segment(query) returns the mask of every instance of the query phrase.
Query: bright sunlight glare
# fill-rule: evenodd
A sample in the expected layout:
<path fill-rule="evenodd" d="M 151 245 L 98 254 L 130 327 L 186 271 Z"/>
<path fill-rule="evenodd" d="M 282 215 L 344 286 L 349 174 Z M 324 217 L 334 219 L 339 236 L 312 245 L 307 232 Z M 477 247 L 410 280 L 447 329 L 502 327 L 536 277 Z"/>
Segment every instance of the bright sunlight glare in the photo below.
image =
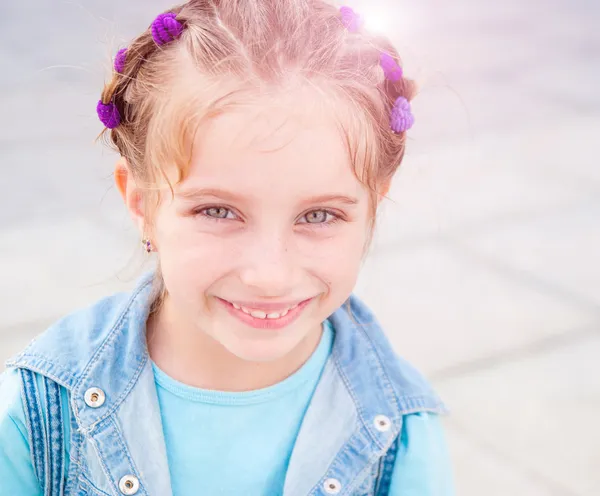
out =
<path fill-rule="evenodd" d="M 390 16 L 381 10 L 367 9 L 360 12 L 363 17 L 366 29 L 374 33 L 389 34 L 390 24 Z"/>

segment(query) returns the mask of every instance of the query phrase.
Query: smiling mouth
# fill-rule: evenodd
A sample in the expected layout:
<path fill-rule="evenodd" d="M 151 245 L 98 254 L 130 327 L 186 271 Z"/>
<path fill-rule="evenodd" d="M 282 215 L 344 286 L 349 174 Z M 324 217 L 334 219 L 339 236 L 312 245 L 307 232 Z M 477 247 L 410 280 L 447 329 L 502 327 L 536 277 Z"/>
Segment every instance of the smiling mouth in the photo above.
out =
<path fill-rule="evenodd" d="M 287 306 L 279 306 L 276 311 L 268 311 L 265 309 L 259 309 L 231 302 L 221 298 L 217 298 L 231 314 L 243 322 L 255 328 L 268 329 L 279 329 L 288 325 L 299 317 L 302 312 L 315 297 Z"/>
<path fill-rule="evenodd" d="M 269 312 L 259 309 L 255 309 L 241 305 L 239 305 L 233 302 L 229 302 L 236 310 L 240 310 L 245 313 L 255 318 L 264 319 L 277 319 L 285 316 L 292 310 L 298 307 L 299 304 L 297 303 L 291 306 L 285 307 L 280 310 L 276 312 Z"/>

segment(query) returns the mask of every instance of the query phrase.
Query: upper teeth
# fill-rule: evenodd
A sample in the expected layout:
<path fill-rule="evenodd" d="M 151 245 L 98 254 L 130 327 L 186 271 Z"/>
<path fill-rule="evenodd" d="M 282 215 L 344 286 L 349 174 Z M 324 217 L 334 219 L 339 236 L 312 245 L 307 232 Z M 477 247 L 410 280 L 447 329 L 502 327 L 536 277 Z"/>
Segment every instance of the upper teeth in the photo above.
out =
<path fill-rule="evenodd" d="M 245 313 L 250 315 L 256 318 L 265 319 L 276 319 L 285 316 L 291 310 L 297 307 L 298 303 L 280 312 L 267 313 L 263 311 L 259 310 L 255 310 L 251 309 L 232 303 L 235 309 L 241 310 Z"/>

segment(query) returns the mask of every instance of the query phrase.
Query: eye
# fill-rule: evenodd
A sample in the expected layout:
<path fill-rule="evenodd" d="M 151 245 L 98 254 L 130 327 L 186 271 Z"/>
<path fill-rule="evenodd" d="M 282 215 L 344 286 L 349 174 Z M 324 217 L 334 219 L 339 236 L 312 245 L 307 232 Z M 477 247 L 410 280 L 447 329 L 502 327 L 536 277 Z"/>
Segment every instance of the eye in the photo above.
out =
<path fill-rule="evenodd" d="M 197 211 L 196 214 L 211 219 L 216 220 L 220 220 L 235 219 L 236 217 L 234 213 L 230 209 L 220 206 L 214 206 L 212 207 L 204 208 Z"/>
<path fill-rule="evenodd" d="M 314 210 L 304 215 L 301 219 L 306 219 L 306 222 L 299 222 L 302 224 L 312 224 L 320 226 L 327 226 L 332 224 L 340 220 L 340 216 L 328 210 L 322 209 Z"/>

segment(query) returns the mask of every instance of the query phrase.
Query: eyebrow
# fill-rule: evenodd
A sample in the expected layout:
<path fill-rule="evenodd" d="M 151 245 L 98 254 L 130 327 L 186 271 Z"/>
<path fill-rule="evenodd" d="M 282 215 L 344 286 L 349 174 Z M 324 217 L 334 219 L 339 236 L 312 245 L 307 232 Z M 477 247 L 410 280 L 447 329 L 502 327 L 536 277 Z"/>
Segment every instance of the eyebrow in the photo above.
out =
<path fill-rule="evenodd" d="M 306 203 L 330 203 L 337 202 L 349 205 L 357 205 L 359 202 L 359 200 L 353 197 L 337 194 L 327 194 L 325 195 L 321 195 L 310 197 L 305 200 Z"/>
<path fill-rule="evenodd" d="M 209 196 L 216 197 L 223 199 L 230 200 L 246 200 L 246 198 L 227 191 L 216 188 L 203 188 L 199 189 L 195 188 L 191 188 L 187 189 L 183 189 L 177 192 L 176 191 L 176 196 L 185 199 L 197 199 Z"/>
<path fill-rule="evenodd" d="M 228 191 L 216 188 L 210 188 L 194 189 L 193 188 L 180 190 L 175 195 L 183 199 L 197 199 L 205 197 L 215 197 L 230 201 L 250 202 L 248 198 Z M 320 203 L 332 203 L 336 202 L 345 204 L 350 206 L 359 204 L 359 199 L 341 194 L 325 194 L 323 195 L 318 195 L 307 198 L 302 201 L 303 204 Z"/>

